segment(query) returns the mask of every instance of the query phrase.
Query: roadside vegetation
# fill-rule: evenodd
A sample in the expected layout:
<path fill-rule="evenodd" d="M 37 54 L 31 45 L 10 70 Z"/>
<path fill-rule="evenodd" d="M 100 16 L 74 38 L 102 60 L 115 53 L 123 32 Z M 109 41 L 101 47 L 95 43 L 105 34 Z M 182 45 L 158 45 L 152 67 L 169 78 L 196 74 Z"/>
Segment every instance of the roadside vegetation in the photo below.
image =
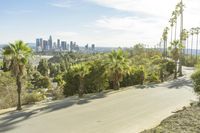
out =
<path fill-rule="evenodd" d="M 107 53 L 88 54 L 67 52 L 68 53 L 58 53 L 48 60 L 46 59 L 41 59 L 38 64 L 33 64 L 31 60 L 34 60 L 34 55 L 25 43 L 21 41 L 17 41 L 13 44 L 8 45 L 10 46 L 4 48 L 4 57 L 2 65 L 3 66 L 2 71 L 0 71 L 1 76 L 0 89 L 1 93 L 0 98 L 0 109 L 16 106 L 19 111 L 21 108 L 21 104 L 29 104 L 44 100 L 55 100 L 70 96 L 77 95 L 81 98 L 84 94 L 91 93 L 96 93 L 111 89 L 116 90 L 120 89 L 120 87 L 124 87 L 148 83 L 159 83 L 170 79 L 175 71 L 175 63 L 172 59 L 163 58 L 162 53 L 159 49 L 148 48 L 144 48 L 144 45 L 140 44 L 135 45 L 133 48 L 123 50 L 119 48 L 118 50 Z M 12 84 L 7 84 L 5 89 L 5 82 L 12 82 Z M 5 102 L 10 101 L 12 102 Z"/>

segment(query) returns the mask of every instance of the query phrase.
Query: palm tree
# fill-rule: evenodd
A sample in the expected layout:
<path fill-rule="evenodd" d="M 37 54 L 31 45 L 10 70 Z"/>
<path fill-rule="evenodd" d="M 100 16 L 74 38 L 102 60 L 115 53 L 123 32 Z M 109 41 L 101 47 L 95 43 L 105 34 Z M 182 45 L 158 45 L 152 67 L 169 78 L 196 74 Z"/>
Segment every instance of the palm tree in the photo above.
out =
<path fill-rule="evenodd" d="M 189 53 L 188 49 L 189 51 L 189 32 L 188 30 L 186 34 L 187 40 L 187 47 L 186 45 L 187 53 L 187 57 Z"/>
<path fill-rule="evenodd" d="M 163 56 L 166 57 L 167 55 L 167 41 L 168 37 L 166 36 L 168 36 L 168 32 L 169 28 L 167 27 L 166 26 L 163 32 L 162 36 L 164 43 L 164 52 Z"/>
<path fill-rule="evenodd" d="M 108 60 L 106 60 L 105 64 L 107 68 L 107 74 L 109 75 L 110 79 L 110 80 L 112 83 L 114 89 L 119 89 L 120 87 L 120 81 L 124 80 L 123 79 L 123 76 L 127 74 L 128 72 L 129 74 L 129 62 L 126 57 L 126 54 L 120 49 L 116 51 L 112 51 L 108 56 Z"/>
<path fill-rule="evenodd" d="M 172 12 L 172 18 L 175 25 L 174 31 L 175 30 L 174 36 L 174 40 L 176 40 L 177 30 L 177 20 L 178 14 L 177 10 L 176 10 Z"/>
<path fill-rule="evenodd" d="M 183 32 L 183 14 L 184 6 L 182 0 L 181 1 L 177 6 L 178 14 L 179 16 L 180 14 L 180 43 L 183 44 L 183 34 L 182 36 Z M 182 55 L 180 55 L 179 70 L 179 75 L 182 76 L 182 62 L 183 60 L 182 49 L 180 54 Z"/>
<path fill-rule="evenodd" d="M 173 31 L 174 23 L 174 19 L 172 17 L 169 21 L 171 28 L 171 43 L 173 40 Z"/>
<path fill-rule="evenodd" d="M 76 76 L 78 76 L 79 80 L 79 93 L 78 91 L 79 97 L 82 97 L 84 93 L 84 85 L 85 83 L 84 82 L 85 76 L 89 74 L 90 72 L 90 68 L 88 64 L 82 63 L 78 63 L 80 64 L 76 64 L 72 66 L 72 70 L 74 74 L 74 78 Z"/>
<path fill-rule="evenodd" d="M 32 51 L 30 47 L 27 44 L 20 40 L 21 41 L 17 41 L 14 43 L 10 43 L 9 46 L 5 47 L 3 53 L 4 56 L 11 62 L 11 66 L 10 69 L 12 73 L 15 77 L 16 79 L 17 91 L 18 95 L 18 99 L 17 110 L 21 110 L 21 98 L 22 80 L 23 76 L 24 78 L 25 73 L 26 67 L 25 67 L 27 63 Z"/>
<path fill-rule="evenodd" d="M 169 50 L 170 48 L 172 58 L 175 62 L 175 70 L 174 79 L 178 78 L 177 77 L 177 63 L 180 58 L 180 53 L 183 46 L 182 45 L 180 42 L 181 41 L 176 40 L 172 42 L 170 47 Z"/>
<path fill-rule="evenodd" d="M 198 49 L 199 37 L 200 27 L 196 27 L 195 29 L 195 33 L 197 36 L 196 49 L 196 61 L 197 63 L 198 53 Z"/>
<path fill-rule="evenodd" d="M 193 52 L 193 47 L 194 35 L 194 30 L 196 29 L 192 28 L 191 27 L 190 33 L 192 37 L 191 44 L 191 58 L 192 60 Z"/>

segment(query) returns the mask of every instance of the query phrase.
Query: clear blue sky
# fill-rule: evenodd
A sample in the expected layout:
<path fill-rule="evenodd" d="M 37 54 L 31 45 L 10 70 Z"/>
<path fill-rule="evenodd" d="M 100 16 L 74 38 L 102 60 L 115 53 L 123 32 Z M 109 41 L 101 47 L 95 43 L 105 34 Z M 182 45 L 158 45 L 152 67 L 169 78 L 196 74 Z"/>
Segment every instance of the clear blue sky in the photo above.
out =
<path fill-rule="evenodd" d="M 165 11 L 173 9 L 177 0 L 169 0 L 172 2 L 165 1 L 170 4 L 163 6 L 159 6 L 153 4 L 149 5 L 148 0 L 77 0 L 0 0 L 0 44 L 11 42 L 15 40 L 21 39 L 27 42 L 35 42 L 35 38 L 42 37 L 46 40 L 50 34 L 52 35 L 54 40 L 58 38 L 68 41 L 72 40 L 78 42 L 78 44 L 83 45 L 87 43 L 94 43 L 98 46 L 132 46 L 138 42 L 151 43 L 153 44 L 159 41 L 161 32 L 168 21 L 168 17 L 171 13 Z M 148 32 L 153 29 L 155 33 Z M 152 0 L 157 2 L 159 5 L 159 0 Z M 155 13 L 152 9 L 157 8 Z M 143 1 L 147 2 L 145 5 Z M 160 2 L 160 4 L 164 3 Z"/>

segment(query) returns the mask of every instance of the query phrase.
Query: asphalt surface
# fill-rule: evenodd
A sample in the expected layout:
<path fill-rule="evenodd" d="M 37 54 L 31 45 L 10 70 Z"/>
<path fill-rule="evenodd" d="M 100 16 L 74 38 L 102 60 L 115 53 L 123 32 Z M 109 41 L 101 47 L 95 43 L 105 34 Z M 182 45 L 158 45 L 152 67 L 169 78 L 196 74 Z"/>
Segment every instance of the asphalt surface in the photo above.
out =
<path fill-rule="evenodd" d="M 171 115 L 173 111 L 178 111 L 176 110 L 182 109 L 183 106 L 187 106 L 191 101 L 196 99 L 196 96 L 193 91 L 191 81 L 189 77 L 193 70 L 192 68 L 184 68 L 184 73 L 186 76 L 180 78 L 174 81 L 167 82 L 157 85 L 152 84 L 152 85 L 129 87 L 119 91 L 106 94 L 103 93 L 87 95 L 85 98 L 79 99 L 76 96 L 64 99 L 64 100 L 46 104 L 30 106 L 31 107 L 26 108 L 21 112 L 12 112 L 0 115 L 0 132 L 17 133 L 136 133 L 155 126 L 159 124 L 162 120 Z"/>

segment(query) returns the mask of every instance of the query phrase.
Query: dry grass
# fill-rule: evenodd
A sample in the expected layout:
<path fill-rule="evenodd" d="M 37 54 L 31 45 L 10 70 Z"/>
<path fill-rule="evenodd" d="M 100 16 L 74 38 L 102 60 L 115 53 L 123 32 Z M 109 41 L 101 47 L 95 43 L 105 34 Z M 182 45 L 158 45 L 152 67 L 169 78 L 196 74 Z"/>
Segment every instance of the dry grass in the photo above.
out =
<path fill-rule="evenodd" d="M 160 125 L 152 129 L 146 130 L 140 133 L 200 133 L 200 105 L 195 104 L 195 105 L 192 106 L 184 109 L 185 110 L 180 111 L 166 119 L 162 121 Z"/>

